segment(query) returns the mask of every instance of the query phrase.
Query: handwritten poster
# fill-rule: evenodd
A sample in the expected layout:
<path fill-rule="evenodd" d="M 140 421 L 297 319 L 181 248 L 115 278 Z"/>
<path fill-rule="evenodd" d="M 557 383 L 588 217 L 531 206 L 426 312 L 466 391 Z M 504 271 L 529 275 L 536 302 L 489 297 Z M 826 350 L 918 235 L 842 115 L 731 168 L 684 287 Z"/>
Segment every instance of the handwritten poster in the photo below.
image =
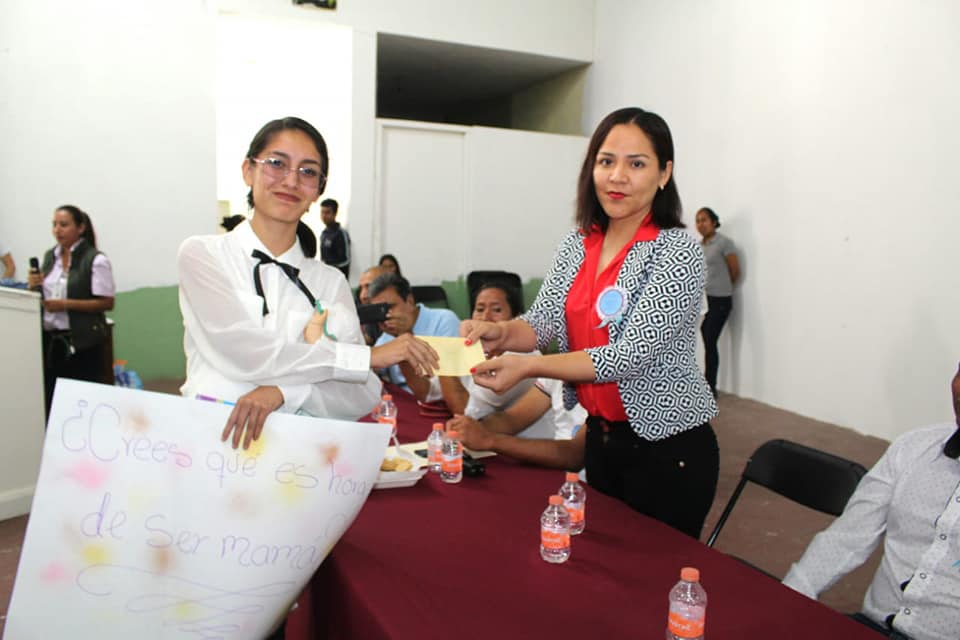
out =
<path fill-rule="evenodd" d="M 3 638 L 7 640 L 94 637 L 101 639 L 261 639 L 283 618 L 314 571 L 355 518 L 373 486 L 389 435 L 388 426 L 271 414 L 260 439 L 247 451 L 233 449 L 219 437 L 231 409 L 227 406 L 174 396 L 61 379 L 58 383 L 46 436 L 40 473 Z"/>

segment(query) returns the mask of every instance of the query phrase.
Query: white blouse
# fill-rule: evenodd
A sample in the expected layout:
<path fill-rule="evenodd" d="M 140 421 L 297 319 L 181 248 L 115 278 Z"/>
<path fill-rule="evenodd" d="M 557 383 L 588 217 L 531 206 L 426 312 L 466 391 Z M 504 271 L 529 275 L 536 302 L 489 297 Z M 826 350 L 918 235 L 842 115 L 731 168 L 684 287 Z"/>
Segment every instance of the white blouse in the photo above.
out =
<path fill-rule="evenodd" d="M 68 271 L 63 269 L 61 257 L 63 250 L 59 244 L 54 247 L 54 258 L 51 270 L 44 279 L 42 285 L 44 299 L 64 299 L 68 297 L 67 291 Z M 115 297 L 115 285 L 112 272 L 112 266 L 106 255 L 99 252 L 94 258 L 92 263 L 91 284 L 91 291 L 94 296 L 103 297 Z M 43 326 L 45 330 L 66 330 L 70 328 L 69 315 L 67 311 L 52 312 L 44 310 L 43 315 Z M 70 247 L 70 259 L 75 248 L 86 240 L 81 238 Z"/>
<path fill-rule="evenodd" d="M 184 241 L 178 253 L 179 299 L 185 327 L 184 345 L 187 361 L 187 378 L 180 392 L 187 397 L 201 395 L 232 401 L 259 386 L 278 385 L 285 399 L 280 411 L 339 419 L 356 419 L 369 413 L 380 399 L 381 381 L 370 371 L 370 349 L 364 344 L 352 295 L 341 271 L 305 256 L 297 242 L 282 255 L 273 256 L 257 237 L 246 220 L 229 233 L 215 236 L 194 236 Z M 260 274 L 269 314 L 262 316 L 263 300 L 256 294 L 253 277 L 254 266 L 260 261 L 251 256 L 254 248 L 300 270 L 300 278 L 324 309 L 329 310 L 326 335 L 313 345 L 304 342 L 303 331 L 314 311 L 307 297 L 276 264 L 262 264 Z"/>

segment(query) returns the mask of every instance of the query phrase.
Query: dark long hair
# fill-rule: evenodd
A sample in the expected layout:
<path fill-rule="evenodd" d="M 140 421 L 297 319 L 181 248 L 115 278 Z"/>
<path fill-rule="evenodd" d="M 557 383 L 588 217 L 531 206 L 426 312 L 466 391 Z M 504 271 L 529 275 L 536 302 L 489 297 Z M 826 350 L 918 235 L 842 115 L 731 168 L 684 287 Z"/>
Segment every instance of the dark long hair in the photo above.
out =
<path fill-rule="evenodd" d="M 251 160 L 255 159 L 265 148 L 275 134 L 285 130 L 297 130 L 306 134 L 313 142 L 320 156 L 321 162 L 321 177 L 318 187 L 317 196 L 321 195 L 324 191 L 329 173 L 329 157 L 325 140 L 316 128 L 306 121 L 297 117 L 288 116 L 283 118 L 270 121 L 259 130 L 252 140 L 247 152 L 246 157 Z M 315 257 L 317 253 L 317 240 L 316 235 L 310 227 L 302 221 L 298 221 L 296 233 L 303 253 L 308 257 Z M 248 206 L 253 210 L 254 202 L 252 188 L 247 195 Z"/>
<path fill-rule="evenodd" d="M 79 226 L 83 225 L 85 228 L 80 236 L 89 243 L 93 248 L 97 248 L 95 232 L 93 225 L 89 215 L 74 205 L 67 204 L 57 207 L 56 211 L 62 210 L 68 212 L 76 225 Z"/>
<path fill-rule="evenodd" d="M 477 298 L 482 291 L 489 289 L 499 289 L 504 293 L 507 303 L 511 310 L 511 317 L 516 317 L 524 312 L 522 292 L 515 287 L 505 282 L 496 280 L 488 280 L 481 284 L 473 295 L 473 306 L 475 307 Z"/>
<path fill-rule="evenodd" d="M 378 266 L 382 266 L 384 260 L 387 259 L 391 260 L 396 266 L 396 275 L 402 275 L 398 260 L 393 254 L 388 253 L 381 256 L 378 261 Z"/>
<path fill-rule="evenodd" d="M 593 171 L 599 149 L 613 128 L 621 124 L 632 124 L 640 128 L 648 137 L 656 154 L 660 170 L 665 170 L 668 162 L 674 162 L 674 146 L 668 125 L 659 115 L 634 107 L 617 110 L 609 114 L 599 123 L 590 140 L 578 181 L 576 209 L 576 222 L 582 232 L 589 233 L 595 224 L 602 232 L 606 232 L 609 224 L 609 218 L 598 200 L 593 175 Z M 665 186 L 655 194 L 651 209 L 652 221 L 661 228 L 665 229 L 685 226 L 681 220 L 682 209 L 673 171 Z"/>
<path fill-rule="evenodd" d="M 699 211 L 704 212 L 710 219 L 714 225 L 715 228 L 719 228 L 721 225 L 718 215 L 709 207 L 702 207 Z"/>

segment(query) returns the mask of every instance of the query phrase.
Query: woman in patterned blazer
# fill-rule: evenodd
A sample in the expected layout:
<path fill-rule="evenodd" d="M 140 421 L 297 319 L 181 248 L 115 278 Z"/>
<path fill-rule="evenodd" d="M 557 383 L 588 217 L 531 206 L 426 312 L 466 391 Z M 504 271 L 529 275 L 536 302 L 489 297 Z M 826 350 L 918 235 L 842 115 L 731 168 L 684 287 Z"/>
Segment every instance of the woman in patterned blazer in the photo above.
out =
<path fill-rule="evenodd" d="M 460 330 L 468 344 L 479 339 L 489 354 L 543 350 L 556 338 L 561 353 L 541 356 L 502 356 L 480 363 L 473 371 L 477 383 L 499 392 L 527 377 L 550 377 L 566 381 L 565 404 L 571 408 L 577 400 L 589 411 L 585 463 L 590 485 L 693 537 L 698 538 L 715 493 L 719 466 L 718 442 L 708 421 L 717 414 L 717 406 L 695 359 L 697 327 L 705 281 L 704 256 L 697 242 L 683 230 L 680 201 L 673 175 L 674 146 L 668 126 L 660 116 L 634 107 L 611 112 L 598 126 L 591 139 L 578 182 L 576 228 L 563 239 L 532 308 L 520 318 L 505 322 L 464 321 Z"/>

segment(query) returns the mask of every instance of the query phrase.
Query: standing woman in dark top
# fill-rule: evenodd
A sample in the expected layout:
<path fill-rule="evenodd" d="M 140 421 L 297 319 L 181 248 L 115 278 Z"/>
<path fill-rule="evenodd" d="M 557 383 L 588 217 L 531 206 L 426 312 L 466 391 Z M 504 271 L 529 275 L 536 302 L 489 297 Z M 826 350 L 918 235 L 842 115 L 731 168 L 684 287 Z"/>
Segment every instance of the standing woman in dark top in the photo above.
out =
<path fill-rule="evenodd" d="M 110 382 L 103 379 L 106 341 L 108 334 L 104 312 L 114 308 L 115 285 L 110 260 L 97 249 L 94 229 L 90 217 L 75 205 L 64 205 L 55 210 L 53 218 L 53 235 L 58 243 L 44 255 L 40 273 L 30 273 L 29 283 L 32 288 L 43 288 L 43 344 L 46 411 L 49 415 L 56 379 L 60 377 L 97 382 Z"/>
<path fill-rule="evenodd" d="M 717 232 L 720 225 L 719 218 L 712 209 L 705 207 L 699 210 L 696 216 L 696 226 L 702 237 L 701 243 L 706 261 L 707 275 L 706 290 L 708 309 L 701 326 L 705 349 L 705 376 L 715 398 L 717 397 L 716 383 L 719 364 L 718 340 L 722 330 L 732 310 L 732 299 L 733 287 L 740 275 L 740 269 L 735 247 L 732 241 L 726 236 Z"/>
<path fill-rule="evenodd" d="M 611 112 L 598 126 L 589 143 L 578 181 L 576 227 L 561 243 L 531 310 L 516 320 L 493 322 L 466 320 L 460 328 L 468 343 L 480 338 L 487 353 L 522 352 L 545 348 L 555 337 L 561 353 L 546 355 L 505 355 L 477 364 L 473 375 L 476 383 L 499 392 L 527 376 L 566 380 L 564 404 L 570 410 L 578 400 L 588 413 L 584 458 L 589 485 L 693 537 L 698 538 L 715 493 L 719 468 L 718 443 L 709 421 L 717 412 L 715 402 L 696 362 L 696 336 L 705 279 L 703 255 L 698 243 L 683 230 L 679 195 L 673 175 L 674 149 L 669 127 L 660 116 L 634 107 Z"/>

